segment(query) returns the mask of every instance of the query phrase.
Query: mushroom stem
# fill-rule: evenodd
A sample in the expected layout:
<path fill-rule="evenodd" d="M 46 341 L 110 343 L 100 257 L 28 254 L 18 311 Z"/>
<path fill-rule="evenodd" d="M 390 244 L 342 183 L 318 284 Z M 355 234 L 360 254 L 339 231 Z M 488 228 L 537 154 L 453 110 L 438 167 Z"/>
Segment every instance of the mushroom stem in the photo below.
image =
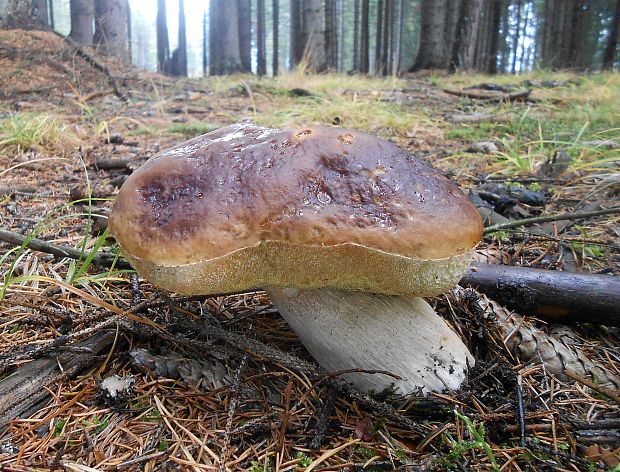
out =
<path fill-rule="evenodd" d="M 467 369 L 474 366 L 474 360 L 467 348 L 456 334 L 434 311 L 423 299 L 416 297 L 382 295 L 325 288 L 312 290 L 268 288 L 267 292 L 279 312 L 297 334 L 306 348 L 322 367 L 331 373 L 351 369 L 388 371 L 402 379 L 397 380 L 385 374 L 352 373 L 344 374 L 343 378 L 363 392 L 372 390 L 379 392 L 393 384 L 398 393 L 405 394 L 420 390 L 425 394 L 432 391 L 457 390 L 466 377 Z"/>

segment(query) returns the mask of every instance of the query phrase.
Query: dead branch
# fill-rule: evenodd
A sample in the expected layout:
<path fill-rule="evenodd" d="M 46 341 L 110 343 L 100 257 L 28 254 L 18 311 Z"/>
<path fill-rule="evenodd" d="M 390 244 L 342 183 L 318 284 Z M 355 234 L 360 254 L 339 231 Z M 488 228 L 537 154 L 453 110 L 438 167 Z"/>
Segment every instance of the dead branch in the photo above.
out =
<path fill-rule="evenodd" d="M 53 255 L 61 258 L 65 257 L 78 260 L 85 259 L 86 253 L 71 247 L 49 243 L 38 238 L 33 238 L 0 228 L 0 241 L 4 241 L 13 244 L 26 247 L 32 250 L 38 251 Z M 120 269 L 131 269 L 131 266 L 124 260 L 114 254 L 99 252 L 92 260 L 92 264 L 99 267 L 109 267 L 114 266 Z"/>
<path fill-rule="evenodd" d="M 119 88 L 115 78 L 112 75 L 107 67 L 99 62 L 89 54 L 71 39 L 57 32 L 54 33 L 60 37 L 71 46 L 76 54 L 83 59 L 94 68 L 102 72 L 106 75 L 115 95 L 124 102 L 129 102 L 127 96 L 122 93 Z"/>
<path fill-rule="evenodd" d="M 461 286 L 475 288 L 506 307 L 524 314 L 536 314 L 559 323 L 572 322 L 583 322 L 614 326 L 620 326 L 620 277 L 611 275 L 581 274 L 511 266 L 473 263 L 469 268 L 467 274 L 458 282 Z"/>
<path fill-rule="evenodd" d="M 99 159 L 94 162 L 94 167 L 99 170 L 127 170 L 136 161 L 133 159 L 120 159 Z"/>
<path fill-rule="evenodd" d="M 567 220 L 572 220 L 588 218 L 610 214 L 620 214 L 620 207 L 612 207 L 610 208 L 595 211 L 573 212 L 569 212 L 556 215 L 549 215 L 523 219 L 515 220 L 503 223 L 487 226 L 484 230 L 485 235 L 495 232 L 520 226 L 531 225 L 539 223 Z"/>
<path fill-rule="evenodd" d="M 444 92 L 448 94 L 473 99 L 482 100 L 495 103 L 508 102 L 520 102 L 531 101 L 530 95 L 532 91 L 528 89 L 511 93 L 497 92 L 463 90 L 443 89 Z"/>
<path fill-rule="evenodd" d="M 41 358 L 20 366 L 15 373 L 0 381 L 0 432 L 6 428 L 11 420 L 21 417 L 26 417 L 38 408 L 38 407 L 49 395 L 48 387 L 61 380 L 73 377 L 80 371 L 96 363 L 96 355 L 108 349 L 114 338 L 114 332 L 100 332 L 75 346 L 87 349 L 87 352 L 77 353 L 64 353 L 58 356 L 52 355 L 47 358 Z"/>
<path fill-rule="evenodd" d="M 499 114 L 485 113 L 474 113 L 470 114 L 460 113 L 450 113 L 445 116 L 446 120 L 452 123 L 467 123 L 469 124 L 485 122 L 494 122 L 496 123 L 510 121 L 512 115 L 508 113 Z"/>

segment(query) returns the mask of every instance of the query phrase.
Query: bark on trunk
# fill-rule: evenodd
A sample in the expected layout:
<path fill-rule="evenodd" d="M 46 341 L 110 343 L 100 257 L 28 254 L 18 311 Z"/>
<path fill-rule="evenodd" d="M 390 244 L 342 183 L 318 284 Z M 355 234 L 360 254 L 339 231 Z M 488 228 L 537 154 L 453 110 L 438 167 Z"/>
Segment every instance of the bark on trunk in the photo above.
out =
<path fill-rule="evenodd" d="M 210 75 L 224 75 L 242 71 L 239 46 L 238 13 L 236 1 L 222 0 L 210 0 L 210 24 L 209 39 L 210 61 Z"/>
<path fill-rule="evenodd" d="M 390 67 L 391 60 L 390 55 L 391 57 L 392 43 L 391 45 L 392 35 L 393 5 L 393 1 L 387 1 L 385 7 L 382 46 L 382 55 L 381 53 L 382 61 L 380 75 L 385 76 L 391 73 L 391 65 Z"/>
<path fill-rule="evenodd" d="M 352 71 L 359 71 L 359 59 L 360 55 L 359 40 L 359 29 L 360 24 L 359 17 L 360 13 L 359 2 L 361 0 L 354 0 L 353 26 L 353 56 Z"/>
<path fill-rule="evenodd" d="M 273 37 L 273 49 L 272 68 L 272 72 L 273 76 L 277 76 L 279 73 L 279 0 L 272 0 L 272 7 L 273 27 L 272 31 Z"/>
<path fill-rule="evenodd" d="M 490 74 L 497 74 L 497 65 L 500 42 L 500 30 L 502 15 L 503 0 L 493 0 L 492 11 L 490 37 L 488 58 L 488 62 L 486 68 L 486 72 Z"/>
<path fill-rule="evenodd" d="M 173 53 L 172 68 L 172 75 L 186 77 L 187 75 L 187 52 L 186 29 L 184 6 L 184 0 L 179 0 L 179 11 L 178 34 L 178 46 Z"/>
<path fill-rule="evenodd" d="M 383 24 L 384 4 L 384 0 L 378 0 L 377 5 L 376 26 L 375 49 L 375 58 L 374 71 L 375 75 L 381 75 L 382 55 L 383 50 L 382 46 L 383 36 Z"/>
<path fill-rule="evenodd" d="M 93 30 L 94 8 L 93 0 L 70 0 L 70 6 L 71 28 L 69 36 L 76 43 L 83 46 L 92 46 L 93 42 Z"/>
<path fill-rule="evenodd" d="M 101 52 L 117 57 L 124 61 L 128 61 L 127 24 L 127 4 L 124 0 L 95 1 L 95 27 L 94 42 Z"/>
<path fill-rule="evenodd" d="M 612 69 L 616 60 L 618 36 L 620 31 L 620 0 L 616 0 L 614 15 L 610 27 L 606 42 L 606 46 L 603 55 L 603 69 Z"/>
<path fill-rule="evenodd" d="M 290 39 L 290 45 L 291 67 L 299 64 L 303 56 L 304 44 L 305 40 L 304 39 L 302 15 L 301 0 L 291 0 L 291 16 Z"/>
<path fill-rule="evenodd" d="M 203 11 L 202 30 L 202 75 L 204 78 L 207 74 L 207 16 L 206 11 Z"/>
<path fill-rule="evenodd" d="M 461 6 L 461 12 L 459 20 L 452 57 L 452 66 L 455 68 L 461 68 L 465 70 L 470 70 L 475 68 L 476 45 L 478 40 L 478 35 L 481 22 L 483 0 L 464 0 Z"/>
<path fill-rule="evenodd" d="M 518 0 L 517 2 L 516 21 L 515 32 L 513 36 L 513 40 L 512 44 L 513 54 L 511 66 L 511 70 L 512 74 L 516 74 L 517 55 L 520 36 L 521 15 L 522 5 L 522 0 Z"/>
<path fill-rule="evenodd" d="M 446 12 L 446 37 L 445 39 L 447 52 L 450 56 L 454 49 L 456 41 L 464 0 L 452 0 L 447 3 Z"/>
<path fill-rule="evenodd" d="M 49 30 L 47 4 L 45 0 L 5 0 L 5 3 L 1 11 L 5 14 L 0 17 L 0 29 Z"/>
<path fill-rule="evenodd" d="M 54 9 L 54 5 L 53 0 L 49 0 L 49 9 L 48 7 L 49 13 L 49 23 L 50 29 L 51 31 L 55 31 L 55 22 Z"/>
<path fill-rule="evenodd" d="M 404 41 L 404 34 L 407 12 L 406 8 L 407 2 L 404 0 L 400 0 L 400 12 L 398 20 L 398 35 L 397 50 L 395 54 L 395 66 L 396 74 L 400 75 L 402 71 L 402 53 Z"/>
<path fill-rule="evenodd" d="M 167 26 L 166 5 L 165 0 L 158 0 L 157 5 L 156 30 L 158 70 L 160 73 L 167 74 L 170 72 L 170 54 L 168 32 Z"/>
<path fill-rule="evenodd" d="M 329 69 L 336 70 L 336 65 L 336 36 L 335 19 L 336 15 L 335 10 L 335 0 L 325 0 L 325 44 L 326 64 Z"/>
<path fill-rule="evenodd" d="M 304 3 L 304 29 L 306 40 L 304 50 L 304 56 L 307 62 L 308 70 L 312 72 L 323 72 L 326 68 L 326 53 L 325 36 L 323 14 L 323 0 L 306 0 Z"/>
<path fill-rule="evenodd" d="M 265 0 L 257 0 L 257 76 L 260 77 L 266 75 L 266 56 L 265 23 Z"/>
<path fill-rule="evenodd" d="M 417 58 L 412 70 L 431 69 L 446 69 L 449 61 L 449 57 L 446 45 L 446 16 L 447 0 L 422 0 L 421 5 L 421 28 L 419 48 Z"/>
<path fill-rule="evenodd" d="M 366 74 L 369 72 L 369 0 L 362 0 L 362 7 L 360 27 L 360 40 L 359 63 L 359 71 Z"/>
<path fill-rule="evenodd" d="M 239 42 L 239 46 L 241 66 L 243 72 L 252 72 L 251 61 L 251 0 L 237 0 L 238 20 Z"/>

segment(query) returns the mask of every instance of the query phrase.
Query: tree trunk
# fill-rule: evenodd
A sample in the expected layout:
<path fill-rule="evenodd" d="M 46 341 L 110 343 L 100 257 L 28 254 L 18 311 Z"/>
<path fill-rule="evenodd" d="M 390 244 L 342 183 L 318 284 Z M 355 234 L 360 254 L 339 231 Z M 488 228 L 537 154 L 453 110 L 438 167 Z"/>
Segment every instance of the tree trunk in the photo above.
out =
<path fill-rule="evenodd" d="M 452 70 L 459 68 L 466 70 L 470 70 L 475 68 L 476 47 L 478 40 L 478 35 L 481 21 L 483 6 L 483 0 L 464 0 L 461 4 L 461 10 L 457 27 L 454 45 L 452 49 L 452 57 L 451 66 Z"/>
<path fill-rule="evenodd" d="M 323 0 L 305 0 L 304 5 L 304 18 L 305 20 L 304 29 L 306 41 L 304 51 L 304 55 L 307 61 L 308 70 L 312 72 L 323 72 L 326 68 L 326 53 L 325 36 L 323 14 Z"/>
<path fill-rule="evenodd" d="M 207 17 L 206 10 L 203 10 L 202 31 L 202 75 L 204 78 L 207 74 Z"/>
<path fill-rule="evenodd" d="M 337 30 L 337 68 L 339 71 L 343 71 L 345 62 L 344 57 L 345 31 L 345 27 L 344 23 L 345 19 L 344 12 L 345 14 L 344 0 L 338 0 L 337 7 L 338 5 L 337 14 L 338 25 Z"/>
<path fill-rule="evenodd" d="M 603 69 L 612 70 L 616 60 L 618 36 L 620 31 L 620 0 L 616 0 L 615 6 L 615 10 L 612 21 L 610 25 L 605 48 L 603 55 Z"/>
<path fill-rule="evenodd" d="M 360 30 L 359 11 L 359 0 L 354 0 L 353 26 L 353 56 L 352 71 L 359 71 L 359 60 L 360 56 L 359 37 Z"/>
<path fill-rule="evenodd" d="M 53 31 L 55 30 L 55 22 L 54 9 L 54 5 L 53 0 L 49 0 L 48 11 L 49 9 L 49 22 L 50 30 Z"/>
<path fill-rule="evenodd" d="M 178 46 L 173 53 L 172 70 L 172 75 L 186 77 L 187 75 L 187 52 L 186 29 L 184 6 L 184 0 L 179 0 L 179 10 L 178 33 Z"/>
<path fill-rule="evenodd" d="M 512 45 L 513 53 L 512 59 L 511 70 L 512 74 L 516 74 L 516 69 L 518 48 L 520 36 L 521 15 L 522 5 L 522 0 L 517 0 L 516 20 L 515 31 L 513 37 Z"/>
<path fill-rule="evenodd" d="M 369 0 L 362 0 L 362 9 L 360 27 L 360 37 L 359 60 L 359 72 L 367 74 L 369 71 Z"/>
<path fill-rule="evenodd" d="M 402 61 L 402 53 L 407 12 L 406 7 L 407 3 L 406 0 L 400 0 L 400 8 L 398 22 L 398 32 L 397 49 L 395 55 L 395 70 L 397 75 L 401 75 Z"/>
<path fill-rule="evenodd" d="M 5 0 L 4 2 L 0 2 L 0 6 L 4 6 L 1 11 L 5 12 L 3 16 L 0 16 L 0 29 L 49 30 L 47 5 L 46 0 Z"/>
<path fill-rule="evenodd" d="M 336 39 L 335 16 L 336 18 L 335 0 L 325 0 L 325 46 L 326 64 L 329 69 L 335 70 L 337 60 L 335 51 Z"/>
<path fill-rule="evenodd" d="M 210 0 L 210 27 L 209 35 L 210 65 L 210 75 L 223 75 L 238 72 L 242 70 L 240 55 L 237 2 L 226 0 Z"/>
<path fill-rule="evenodd" d="M 374 71 L 375 75 L 381 75 L 382 54 L 383 50 L 382 46 L 383 36 L 383 28 L 384 0 L 378 0 L 377 3 L 376 28 L 375 45 L 375 58 Z"/>
<path fill-rule="evenodd" d="M 157 51 L 158 71 L 163 74 L 168 74 L 170 71 L 170 54 L 168 34 L 166 10 L 166 4 L 165 0 L 157 0 L 156 32 L 157 40 Z"/>
<path fill-rule="evenodd" d="M 251 0 L 237 0 L 238 20 L 239 42 L 240 59 L 243 72 L 252 72 L 251 55 L 251 5 Z"/>
<path fill-rule="evenodd" d="M 386 1 L 384 16 L 384 21 L 382 45 L 382 54 L 381 75 L 384 76 L 388 75 L 391 71 L 391 63 L 392 37 L 393 1 Z"/>
<path fill-rule="evenodd" d="M 50 29 L 50 24 L 49 20 L 47 0 L 32 0 L 34 8 L 35 14 L 37 17 L 40 24 L 44 25 L 44 29 Z"/>
<path fill-rule="evenodd" d="M 488 63 L 485 71 L 490 74 L 497 74 L 497 64 L 500 42 L 500 31 L 502 15 L 502 10 L 503 0 L 493 0 L 492 7 L 490 38 L 488 59 Z"/>
<path fill-rule="evenodd" d="M 446 12 L 446 30 L 445 45 L 447 53 L 450 57 L 454 50 L 462 15 L 462 11 L 464 0 L 452 0 L 447 3 Z"/>
<path fill-rule="evenodd" d="M 447 0 L 421 0 L 421 28 L 419 49 L 415 64 L 412 68 L 413 71 L 424 69 L 447 69 L 449 57 L 446 45 L 446 18 Z"/>
<path fill-rule="evenodd" d="M 291 67 L 299 64 L 303 56 L 303 52 L 305 40 L 304 37 L 302 15 L 301 0 L 291 0 L 290 41 L 290 47 Z"/>
<path fill-rule="evenodd" d="M 92 46 L 93 42 L 93 33 L 94 7 L 93 0 L 70 0 L 70 6 L 71 28 L 69 36 L 76 43 L 83 46 Z"/>
<path fill-rule="evenodd" d="M 127 40 L 128 56 L 128 60 L 131 64 L 132 60 L 132 37 L 131 16 L 131 12 L 130 7 L 129 0 L 125 0 L 125 7 L 127 14 L 126 19 L 127 27 L 126 25 L 127 31 Z"/>
<path fill-rule="evenodd" d="M 115 56 L 124 61 L 128 61 L 127 26 L 127 12 L 125 0 L 105 0 L 105 1 L 95 1 L 95 25 L 94 44 L 104 53 L 110 55 Z"/>
<path fill-rule="evenodd" d="M 257 76 L 261 77 L 266 75 L 266 55 L 265 22 L 265 0 L 257 0 L 257 72 Z"/>
<path fill-rule="evenodd" d="M 273 34 L 273 47 L 272 70 L 273 76 L 277 76 L 279 72 L 279 0 L 272 0 Z"/>

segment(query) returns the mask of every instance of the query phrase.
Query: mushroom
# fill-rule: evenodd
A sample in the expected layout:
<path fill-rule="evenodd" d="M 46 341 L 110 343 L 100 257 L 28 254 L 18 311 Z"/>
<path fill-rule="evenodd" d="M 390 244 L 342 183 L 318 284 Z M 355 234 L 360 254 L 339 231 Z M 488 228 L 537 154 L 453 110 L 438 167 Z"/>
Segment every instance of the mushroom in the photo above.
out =
<path fill-rule="evenodd" d="M 401 394 L 458 389 L 474 361 L 463 342 L 421 297 L 433 297 L 453 287 L 467 270 L 471 251 L 483 235 L 480 215 L 456 186 L 428 164 L 389 142 L 357 131 L 326 127 L 278 130 L 243 124 L 229 126 L 196 138 L 153 157 L 126 180 L 116 199 L 109 220 L 110 229 L 132 266 L 155 286 L 183 294 L 222 294 L 262 288 L 320 365 L 330 372 L 349 371 L 344 377 L 362 391 L 380 391 L 392 385 Z M 371 370 L 386 371 L 394 375 L 367 372 Z"/>

